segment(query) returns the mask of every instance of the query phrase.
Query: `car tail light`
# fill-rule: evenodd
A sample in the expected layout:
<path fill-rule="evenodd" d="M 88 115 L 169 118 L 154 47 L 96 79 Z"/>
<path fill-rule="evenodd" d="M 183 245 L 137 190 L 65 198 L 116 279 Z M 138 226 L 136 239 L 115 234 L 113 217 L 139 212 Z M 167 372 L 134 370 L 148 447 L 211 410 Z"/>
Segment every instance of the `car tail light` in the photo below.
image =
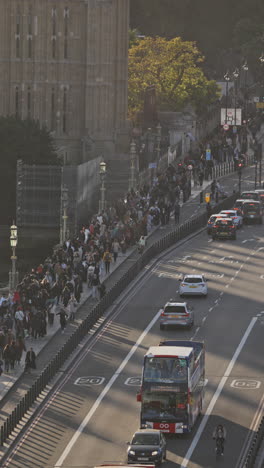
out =
<path fill-rule="evenodd" d="M 238 219 L 238 217 L 234 216 L 233 215 L 233 219 Z"/>
<path fill-rule="evenodd" d="M 165 316 L 164 310 L 161 310 L 161 316 Z"/>

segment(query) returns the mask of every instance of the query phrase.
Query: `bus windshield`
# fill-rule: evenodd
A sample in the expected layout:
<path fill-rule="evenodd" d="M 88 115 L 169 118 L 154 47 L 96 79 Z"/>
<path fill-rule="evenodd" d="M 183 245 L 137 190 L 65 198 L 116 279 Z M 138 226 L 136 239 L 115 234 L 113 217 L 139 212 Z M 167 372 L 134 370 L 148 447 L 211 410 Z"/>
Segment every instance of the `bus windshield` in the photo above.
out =
<path fill-rule="evenodd" d="M 145 392 L 142 402 L 142 416 L 145 418 L 155 418 L 155 420 L 163 419 L 165 418 L 171 421 L 176 420 L 178 416 L 181 416 L 187 413 L 188 403 L 188 396 L 187 392 L 178 392 L 180 393 L 172 392 Z"/>
<path fill-rule="evenodd" d="M 188 379 L 188 374 L 187 359 L 174 357 L 146 357 L 143 378 L 144 382 L 176 383 L 187 383 Z"/>

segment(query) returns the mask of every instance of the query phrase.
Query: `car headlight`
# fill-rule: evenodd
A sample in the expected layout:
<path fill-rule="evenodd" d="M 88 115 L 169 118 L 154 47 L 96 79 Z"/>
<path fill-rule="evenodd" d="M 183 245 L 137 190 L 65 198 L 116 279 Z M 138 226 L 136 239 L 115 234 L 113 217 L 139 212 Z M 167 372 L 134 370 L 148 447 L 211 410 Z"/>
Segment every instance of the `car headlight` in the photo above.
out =
<path fill-rule="evenodd" d="M 154 451 L 153 451 L 151 455 L 154 456 L 158 455 L 159 452 L 156 450 Z"/>
<path fill-rule="evenodd" d="M 129 455 L 133 455 L 134 456 L 135 455 L 135 451 L 131 450 L 129 451 Z"/>

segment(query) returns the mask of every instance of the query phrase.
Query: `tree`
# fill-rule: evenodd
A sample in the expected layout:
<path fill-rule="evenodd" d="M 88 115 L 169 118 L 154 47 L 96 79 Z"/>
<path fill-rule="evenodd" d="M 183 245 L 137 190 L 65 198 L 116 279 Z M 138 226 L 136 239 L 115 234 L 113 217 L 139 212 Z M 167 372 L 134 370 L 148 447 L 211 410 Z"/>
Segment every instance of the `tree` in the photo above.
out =
<path fill-rule="evenodd" d="M 215 82 L 207 80 L 200 66 L 203 61 L 203 57 L 193 42 L 182 41 L 179 37 L 169 40 L 159 37 L 147 37 L 129 49 L 129 109 L 130 117 L 134 118 L 137 112 L 142 110 L 145 90 L 148 86 L 154 85 L 156 89 L 157 101 L 159 110 L 172 111 L 180 110 L 188 103 L 193 104 L 197 109 L 201 109 L 206 105 L 208 105 L 218 98 L 218 89 Z"/>
<path fill-rule="evenodd" d="M 0 117 L 0 198 L 2 202 L 2 208 L 0 213 L 1 223 L 9 222 L 15 215 L 16 185 L 16 168 L 17 160 L 22 159 L 26 164 L 56 165 L 60 163 L 55 151 L 52 138 L 46 129 L 40 127 L 39 122 L 30 119 L 24 120 L 11 116 L 8 117 Z"/>

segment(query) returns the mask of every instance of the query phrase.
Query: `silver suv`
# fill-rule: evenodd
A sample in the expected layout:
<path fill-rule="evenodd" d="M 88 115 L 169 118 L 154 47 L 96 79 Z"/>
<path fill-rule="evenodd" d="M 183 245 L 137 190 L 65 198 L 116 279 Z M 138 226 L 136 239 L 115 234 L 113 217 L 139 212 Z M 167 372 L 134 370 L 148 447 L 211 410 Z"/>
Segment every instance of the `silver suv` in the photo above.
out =
<path fill-rule="evenodd" d="M 164 307 L 160 311 L 160 329 L 163 330 L 168 326 L 176 326 L 190 328 L 194 325 L 194 319 L 193 310 L 191 306 L 189 306 L 187 302 L 173 302 L 171 301 L 166 303 Z"/>

